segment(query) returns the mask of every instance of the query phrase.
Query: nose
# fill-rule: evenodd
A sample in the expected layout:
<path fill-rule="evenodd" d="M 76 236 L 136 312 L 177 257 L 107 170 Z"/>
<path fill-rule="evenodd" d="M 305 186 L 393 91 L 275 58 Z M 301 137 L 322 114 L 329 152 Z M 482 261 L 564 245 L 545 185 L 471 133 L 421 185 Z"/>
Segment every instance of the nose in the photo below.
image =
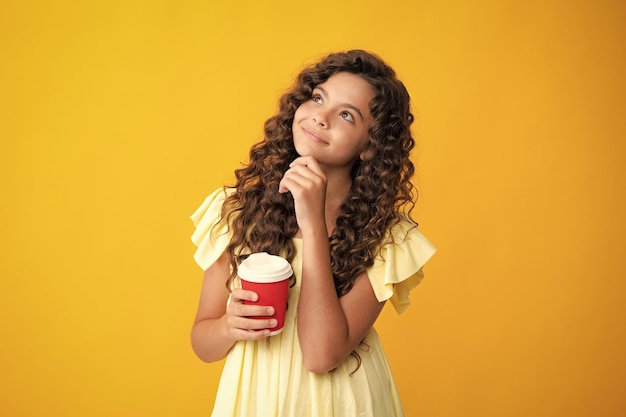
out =
<path fill-rule="evenodd" d="M 319 112 L 313 115 L 313 120 L 314 122 L 322 127 L 327 127 L 327 125 L 326 116 L 321 112 Z"/>

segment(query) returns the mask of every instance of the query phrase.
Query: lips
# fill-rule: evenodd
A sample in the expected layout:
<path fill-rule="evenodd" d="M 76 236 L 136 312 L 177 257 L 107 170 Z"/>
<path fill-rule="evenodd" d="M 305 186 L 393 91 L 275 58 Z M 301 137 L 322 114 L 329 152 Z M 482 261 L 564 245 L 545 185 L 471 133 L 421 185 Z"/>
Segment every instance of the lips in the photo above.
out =
<path fill-rule="evenodd" d="M 325 140 L 319 135 L 313 131 L 305 128 L 303 128 L 303 131 L 306 137 L 310 139 L 315 142 L 322 144 L 327 144 L 329 143 Z"/>

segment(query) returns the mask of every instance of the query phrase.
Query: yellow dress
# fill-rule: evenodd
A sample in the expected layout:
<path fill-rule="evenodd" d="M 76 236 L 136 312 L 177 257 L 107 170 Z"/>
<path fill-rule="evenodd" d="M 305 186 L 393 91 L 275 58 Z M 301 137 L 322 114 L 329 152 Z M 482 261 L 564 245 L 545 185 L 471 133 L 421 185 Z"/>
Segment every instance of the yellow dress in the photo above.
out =
<path fill-rule="evenodd" d="M 261 341 L 238 341 L 229 352 L 224 366 L 212 416 L 219 417 L 351 417 L 363 416 L 391 417 L 404 415 L 399 396 L 380 339 L 373 327 L 357 350 L 362 360 L 361 366 L 353 373 L 357 366 L 356 359 L 349 355 L 333 372 L 322 374 L 311 373 L 305 369 L 296 328 L 296 314 L 299 299 L 300 285 L 299 279 L 289 291 L 288 308 L 282 333 Z M 407 222 L 394 226 L 392 230 L 398 243 L 385 245 L 373 265 L 367 272 L 378 301 L 389 300 L 399 314 L 410 305 L 408 294 L 423 278 L 422 267 L 436 250 L 419 231 Z M 206 270 L 223 252 L 231 237 L 223 223 L 216 227 L 226 193 L 233 191 L 220 188 L 210 195 L 191 217 L 196 228 L 191 240 L 197 247 L 194 258 L 202 269 Z M 291 265 L 297 278 L 301 275 L 301 239 L 294 238 L 297 254 Z"/>

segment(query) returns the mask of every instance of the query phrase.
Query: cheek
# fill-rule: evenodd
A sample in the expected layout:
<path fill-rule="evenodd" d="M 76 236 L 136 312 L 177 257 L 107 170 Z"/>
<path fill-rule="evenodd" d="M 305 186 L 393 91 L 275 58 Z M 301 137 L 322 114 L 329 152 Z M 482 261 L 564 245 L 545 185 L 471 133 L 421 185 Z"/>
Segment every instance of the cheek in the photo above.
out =
<path fill-rule="evenodd" d="M 357 150 L 361 153 L 365 151 L 369 148 L 369 134 L 366 132 L 359 136 L 361 137 L 357 140 L 358 145 Z"/>
<path fill-rule="evenodd" d="M 294 118 L 298 117 L 299 119 L 303 119 L 310 115 L 317 104 L 311 100 L 307 101 L 306 101 L 300 105 L 297 109 L 295 113 Z"/>
<path fill-rule="evenodd" d="M 290 128 L 291 126 L 292 130 L 296 125 L 299 118 L 298 111 L 297 109 L 296 111 L 293 115 Z"/>
<path fill-rule="evenodd" d="M 293 121 L 293 125 L 296 125 L 303 117 L 303 105 L 299 106 L 294 114 Z"/>

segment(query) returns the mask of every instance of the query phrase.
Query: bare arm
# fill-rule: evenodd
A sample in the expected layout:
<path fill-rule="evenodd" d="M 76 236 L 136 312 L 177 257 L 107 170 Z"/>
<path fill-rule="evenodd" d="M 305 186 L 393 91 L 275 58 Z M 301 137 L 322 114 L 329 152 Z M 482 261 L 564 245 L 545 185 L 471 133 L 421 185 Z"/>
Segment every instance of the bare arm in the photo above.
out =
<path fill-rule="evenodd" d="M 298 333 L 306 369 L 315 372 L 326 372 L 333 369 L 354 350 L 372 326 L 384 306 L 375 296 L 366 273 L 361 274 L 356 280 L 354 286 L 349 293 L 340 298 L 336 294 L 331 268 L 325 207 L 326 177 L 315 160 L 309 157 L 296 159 L 281 182 L 280 192 L 291 192 L 294 198 L 296 214 L 303 239 L 303 266 L 300 299 L 297 315 L 298 321 Z"/>
<path fill-rule="evenodd" d="M 269 336 L 269 329 L 275 326 L 274 320 L 260 319 L 252 319 L 247 316 L 261 316 L 273 314 L 273 308 L 265 306 L 244 305 L 242 300 L 256 301 L 257 297 L 256 293 L 240 289 L 234 289 L 232 293 L 232 301 L 228 303 L 230 293 L 226 287 L 226 283 L 230 274 L 230 267 L 226 252 L 218 260 L 205 271 L 199 304 L 191 335 L 192 347 L 197 356 L 205 362 L 212 362 L 224 358 L 235 343 L 239 340 L 257 340 Z"/>
<path fill-rule="evenodd" d="M 337 297 L 330 266 L 328 239 L 320 239 L 304 236 L 303 268 L 300 299 L 298 313 L 298 333 L 306 368 L 314 372 L 326 372 L 333 369 L 355 349 L 373 325 L 384 306 L 384 302 L 379 302 L 376 298 L 366 273 L 358 276 L 352 289 L 341 298 Z"/>

